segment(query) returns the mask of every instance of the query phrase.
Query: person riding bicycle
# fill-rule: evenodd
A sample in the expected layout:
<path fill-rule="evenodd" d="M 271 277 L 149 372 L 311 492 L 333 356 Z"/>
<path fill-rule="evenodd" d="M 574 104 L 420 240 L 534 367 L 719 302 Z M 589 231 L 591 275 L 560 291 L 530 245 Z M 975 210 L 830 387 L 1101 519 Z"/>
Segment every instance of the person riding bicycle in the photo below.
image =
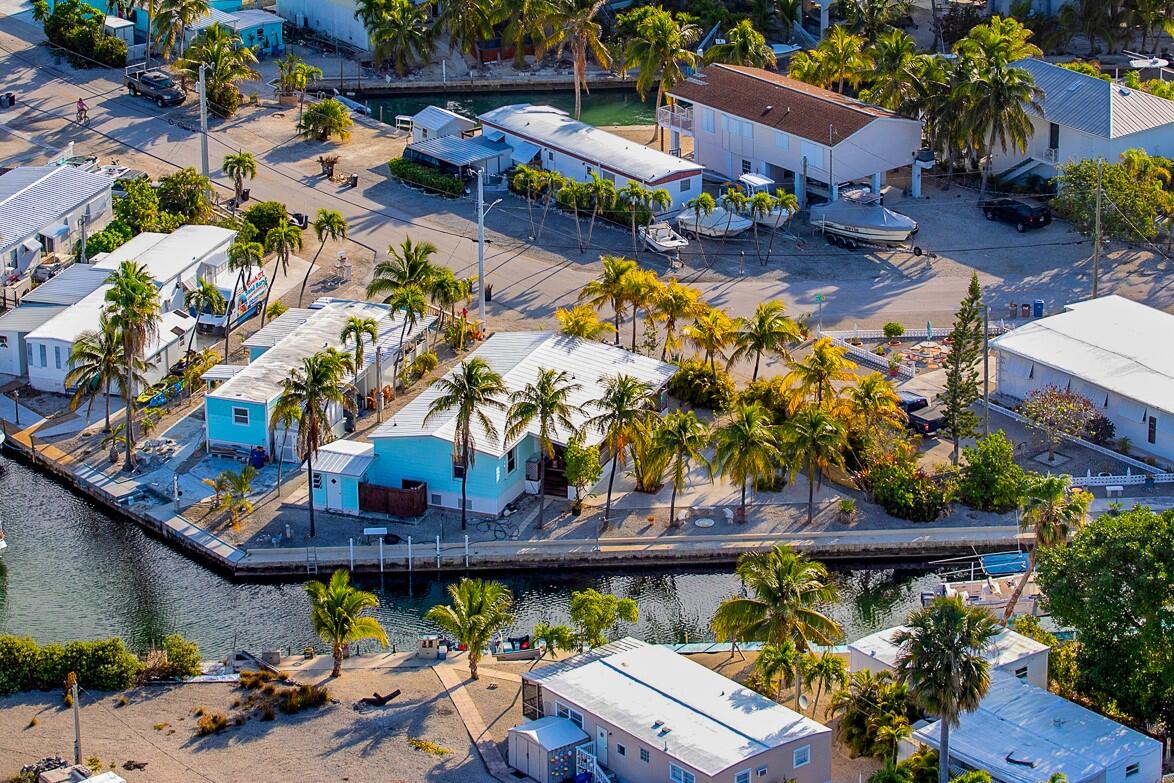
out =
<path fill-rule="evenodd" d="M 77 119 L 78 123 L 83 122 L 87 119 L 88 107 L 84 100 L 79 97 L 75 105 L 76 107 Z"/>

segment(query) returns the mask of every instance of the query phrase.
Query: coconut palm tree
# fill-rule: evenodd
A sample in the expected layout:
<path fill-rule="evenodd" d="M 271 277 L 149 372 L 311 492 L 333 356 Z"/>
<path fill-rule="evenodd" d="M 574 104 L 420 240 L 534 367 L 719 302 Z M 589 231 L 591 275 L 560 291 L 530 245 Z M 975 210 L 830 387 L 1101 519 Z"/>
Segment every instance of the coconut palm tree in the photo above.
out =
<path fill-rule="evenodd" d="M 483 358 L 475 357 L 461 363 L 456 369 L 436 382 L 437 395 L 430 404 L 424 420 L 427 424 L 432 418 L 454 411 L 453 448 L 452 458 L 455 472 L 459 468 L 461 483 L 461 530 L 467 530 L 467 486 L 468 476 L 474 466 L 477 444 L 477 434 L 474 430 L 475 425 L 492 442 L 499 436 L 496 427 L 486 410 L 505 410 L 503 399 L 507 390 L 501 377 Z"/>
<path fill-rule="evenodd" d="M 726 190 L 719 198 L 721 205 L 727 212 L 727 221 L 726 232 L 723 234 L 722 241 L 724 243 L 729 231 L 733 216 L 747 210 L 749 203 L 749 197 L 737 187 L 728 187 Z"/>
<path fill-rule="evenodd" d="M 834 384 L 838 381 L 845 382 L 855 379 L 854 371 L 857 365 L 846 357 L 845 349 L 833 344 L 829 338 L 821 337 L 813 344 L 810 352 L 803 360 L 791 363 L 791 369 L 785 377 L 786 386 L 797 389 L 797 394 L 793 403 L 794 408 L 806 401 L 811 401 L 818 407 L 831 404 L 838 397 L 838 391 Z"/>
<path fill-rule="evenodd" d="M 628 209 L 633 249 L 634 254 L 639 252 L 636 236 L 637 214 L 641 207 L 647 208 L 651 199 L 651 191 L 638 182 L 630 180 L 626 185 L 616 191 L 616 202 Z"/>
<path fill-rule="evenodd" d="M 580 218 L 580 210 L 586 208 L 591 202 L 591 190 L 587 184 L 568 179 L 562 183 L 557 198 L 564 206 L 572 210 L 577 232 L 578 245 L 580 254 L 585 250 Z"/>
<path fill-rule="evenodd" d="M 1070 479 L 1067 475 L 1051 476 L 1033 475 L 1028 483 L 1021 504 L 1020 524 L 1022 530 L 1034 534 L 1027 567 L 1007 602 L 1001 624 L 1006 625 L 1013 613 L 1021 595 L 1035 568 L 1038 555 L 1041 550 L 1065 545 L 1071 535 L 1082 527 L 1086 521 L 1093 497 L 1088 491 L 1070 486 Z"/>
<path fill-rule="evenodd" d="M 707 425 L 700 421 L 692 410 L 673 410 L 665 417 L 655 431 L 653 443 L 653 448 L 661 459 L 667 458 L 669 462 L 669 473 L 672 484 L 670 499 L 670 525 L 675 527 L 679 525 L 675 512 L 675 503 L 678 493 L 685 488 L 690 465 L 695 462 L 705 463 L 703 452 L 707 446 L 709 431 Z"/>
<path fill-rule="evenodd" d="M 753 356 L 754 362 L 752 381 L 757 380 L 762 354 L 776 354 L 785 361 L 791 361 L 790 347 L 802 341 L 802 333 L 798 324 L 785 314 L 785 305 L 779 301 L 765 301 L 757 305 L 753 316 L 740 318 L 735 321 L 734 343 L 735 349 L 730 355 L 728 366 Z"/>
<path fill-rule="evenodd" d="M 345 141 L 349 138 L 353 122 L 348 108 L 335 98 L 328 98 L 314 103 L 299 118 L 295 127 L 298 133 L 305 138 L 323 142 L 327 141 L 333 136 L 338 136 L 340 141 Z"/>
<path fill-rule="evenodd" d="M 973 72 L 971 85 L 968 91 L 970 102 L 969 118 L 975 137 L 981 139 L 985 162 L 982 170 L 981 193 L 985 193 L 996 149 L 1025 151 L 1034 131 L 1028 108 L 1041 114 L 1043 93 L 1035 84 L 1031 73 L 1025 69 L 1002 64 L 986 63 Z"/>
<path fill-rule="evenodd" d="M 220 290 L 212 283 L 201 277 L 196 280 L 196 287 L 184 293 L 184 305 L 198 319 L 201 313 L 209 313 L 215 315 L 225 315 L 227 308 L 227 302 Z M 197 329 L 192 329 L 187 350 L 191 354 Z"/>
<path fill-rule="evenodd" d="M 447 309 L 451 319 L 455 320 L 455 305 L 459 302 L 470 300 L 473 288 L 473 278 L 458 279 L 452 271 L 445 267 L 437 267 L 428 284 L 426 291 L 432 303 L 442 310 Z"/>
<path fill-rule="evenodd" d="M 960 597 L 937 597 L 929 606 L 911 613 L 905 625 L 893 635 L 893 643 L 900 648 L 896 660 L 896 669 L 899 680 L 906 684 L 910 696 L 923 711 L 939 718 L 939 783 L 949 783 L 949 733 L 951 728 L 958 725 L 962 714 L 977 709 L 989 686 L 989 664 L 984 654 L 998 631 L 995 621 L 984 608 L 965 606 Z"/>
<path fill-rule="evenodd" d="M 224 358 L 229 358 L 229 341 L 234 321 L 240 309 L 237 303 L 237 293 L 238 289 L 247 295 L 247 285 L 252 276 L 253 267 L 262 268 L 264 253 L 264 248 L 260 243 L 242 239 L 238 237 L 230 246 L 228 252 L 228 269 L 238 272 L 231 295 L 226 304 Z"/>
<path fill-rule="evenodd" d="M 547 42 L 548 47 L 569 48 L 573 67 L 574 95 L 575 99 L 574 118 L 579 119 L 581 112 L 581 95 L 583 91 L 589 92 L 586 77 L 586 67 L 589 54 L 594 57 L 602 68 L 611 68 L 612 58 L 602 40 L 603 30 L 596 17 L 607 4 L 609 0 L 556 0 L 555 12 L 556 28 Z"/>
<path fill-rule="evenodd" d="M 327 240 L 338 240 L 346 238 L 349 226 L 339 211 L 321 208 L 318 211 L 312 225 L 315 234 L 320 244 L 312 260 L 308 265 L 299 290 L 298 307 L 302 305 L 305 289 L 310 275 Z"/>
<path fill-rule="evenodd" d="M 703 358 L 710 366 L 711 370 L 716 371 L 715 357 L 721 355 L 724 349 L 731 344 L 735 336 L 735 328 L 734 323 L 725 312 L 716 308 L 708 307 L 695 316 L 693 323 L 682 330 L 683 336 L 695 349 L 703 354 Z"/>
<path fill-rule="evenodd" d="M 773 246 L 778 230 L 790 220 L 799 209 L 799 204 L 797 196 L 778 187 L 773 197 L 775 207 L 779 210 L 771 229 L 771 234 L 766 255 L 769 260 L 773 250 Z"/>
<path fill-rule="evenodd" d="M 772 50 L 767 44 L 764 36 L 757 30 L 749 19 L 743 19 L 728 30 L 724 43 L 715 44 L 705 51 L 704 59 L 706 63 L 722 63 L 741 66 L 773 69 L 776 65 L 776 58 Z"/>
<path fill-rule="evenodd" d="M 265 252 L 277 254 L 274 266 L 273 283 L 274 285 L 280 273 L 288 276 L 288 267 L 290 259 L 294 252 L 302 250 L 303 244 L 303 237 L 302 230 L 293 224 L 286 221 L 276 225 L 267 232 L 265 239 Z M 265 309 L 268 305 L 273 285 L 267 288 L 262 310 L 262 328 L 265 321 Z"/>
<path fill-rule="evenodd" d="M 373 47 L 374 65 L 378 67 L 390 62 L 398 75 L 405 76 L 418 64 L 429 62 L 432 46 L 432 31 L 429 25 L 429 4 L 417 4 L 407 0 L 387 0 L 381 15 L 369 32 Z"/>
<path fill-rule="evenodd" d="M 589 172 L 591 179 L 586 185 L 592 203 L 592 213 L 587 238 L 587 245 L 591 244 L 594 226 L 600 211 L 611 209 L 616 201 L 617 192 L 614 181 L 599 176 L 595 171 Z"/>
<path fill-rule="evenodd" d="M 353 358 L 356 371 L 361 371 L 365 354 L 363 345 L 364 337 L 368 337 L 374 347 L 378 339 L 378 325 L 374 318 L 351 315 L 347 319 L 340 333 L 339 338 L 344 347 L 353 340 L 355 344 L 353 351 Z"/>
<path fill-rule="evenodd" d="M 428 242 L 414 242 L 408 236 L 397 248 L 393 246 L 388 249 L 389 258 L 376 264 L 373 271 L 373 277 L 366 289 L 366 297 L 370 299 L 386 296 L 397 289 L 412 284 L 425 291 L 436 273 L 436 267 L 430 260 L 437 251 L 436 246 Z"/>
<path fill-rule="evenodd" d="M 495 634 L 513 624 L 512 604 L 513 598 L 509 589 L 499 582 L 465 577 L 448 587 L 451 604 L 433 606 L 425 615 L 426 620 L 437 625 L 465 648 L 469 664 L 470 677 L 474 680 L 479 679 L 478 665 L 483 653 Z"/>
<path fill-rule="evenodd" d="M 594 409 L 599 412 L 585 422 L 584 429 L 595 428 L 603 437 L 603 442 L 608 451 L 611 463 L 603 521 L 605 527 L 610 521 L 611 501 L 617 466 L 624 462 L 629 444 L 637 434 L 638 428 L 653 408 L 654 402 L 653 391 L 649 385 L 629 375 L 622 373 L 602 379 L 604 388 L 601 398 L 588 402 L 585 407 Z"/>
<path fill-rule="evenodd" d="M 514 46 L 514 68 L 518 70 L 526 69 L 525 45 L 528 40 L 534 47 L 535 62 L 541 60 L 546 41 L 546 30 L 551 24 L 559 21 L 556 15 L 555 3 L 551 0 L 507 0 L 503 4 L 502 13 L 507 21 L 502 33 L 502 38 Z"/>
<path fill-rule="evenodd" d="M 856 85 L 860 80 L 861 75 L 870 68 L 870 58 L 866 51 L 864 39 L 851 33 L 844 27 L 837 25 L 829 30 L 824 40 L 820 42 L 818 49 L 822 54 L 822 61 L 828 82 L 836 84 L 836 92 L 843 93 L 846 84 Z"/>
<path fill-rule="evenodd" d="M 724 600 L 715 612 L 712 627 L 719 641 L 732 640 L 761 641 L 778 646 L 791 642 L 801 652 L 806 652 L 812 644 L 827 646 L 836 643 L 842 636 L 841 626 L 825 613 L 825 608 L 836 600 L 838 593 L 824 564 L 809 559 L 784 545 L 777 545 L 769 552 L 746 553 L 739 557 L 736 572 L 748 593 L 746 597 L 734 597 Z"/>
<path fill-rule="evenodd" d="M 333 440 L 333 424 L 329 413 L 332 406 L 337 406 L 347 411 L 354 411 L 353 392 L 345 378 L 356 371 L 349 355 L 328 349 L 305 358 L 301 368 L 293 368 L 282 383 L 282 389 L 271 416 L 270 427 L 274 429 L 284 422 L 297 424 L 296 448 L 300 459 L 306 461 L 308 486 L 309 535 L 312 539 L 316 535 L 313 484 L 313 460 L 321 447 Z"/>
<path fill-rule="evenodd" d="M 907 417 L 900 405 L 900 401 L 890 381 L 878 372 L 859 379 L 856 384 L 849 388 L 846 402 L 849 415 L 853 421 L 855 427 L 869 444 L 874 443 L 876 435 L 882 431 L 898 432 L 907 423 Z"/>
<path fill-rule="evenodd" d="M 373 639 L 385 647 L 388 643 L 387 635 L 379 621 L 363 612 L 378 607 L 378 598 L 372 593 L 360 590 L 350 585 L 349 572 L 345 569 L 337 569 L 327 584 L 314 580 L 307 583 L 306 591 L 311 603 L 311 624 L 313 629 L 331 648 L 333 660 L 332 678 L 341 677 L 344 647 L 364 639 Z"/>
<path fill-rule="evenodd" d="M 119 267 L 108 279 L 110 286 L 105 295 L 105 310 L 111 328 L 121 335 L 123 343 L 122 355 L 123 391 L 126 399 L 125 412 L 125 433 L 126 470 L 133 470 L 135 466 L 133 455 L 135 438 L 133 426 L 136 380 L 145 360 L 146 349 L 157 336 L 162 314 L 155 280 L 143 265 L 129 260 L 121 263 Z"/>
<path fill-rule="evenodd" d="M 540 220 L 535 237 L 535 242 L 541 238 L 550 207 L 555 200 L 556 195 L 566 182 L 567 178 L 557 171 L 538 169 L 533 171 L 532 177 L 534 178 L 538 191 L 543 194 L 543 207 Z"/>
<path fill-rule="evenodd" d="M 693 211 L 694 215 L 694 226 L 700 225 L 702 215 L 708 216 L 715 210 L 717 205 L 713 195 L 703 192 L 696 197 L 687 201 L 684 205 L 686 209 Z M 704 265 L 708 268 L 709 264 L 704 249 L 704 244 L 700 239 L 700 234 L 695 233 L 702 255 Z"/>
<path fill-rule="evenodd" d="M 815 406 L 806 406 L 798 410 L 782 425 L 780 433 L 781 450 L 793 476 L 801 467 L 806 475 L 809 487 L 808 510 L 808 524 L 813 523 L 814 509 L 814 491 L 817 478 L 822 479 L 822 475 L 832 466 L 843 467 L 847 443 L 842 424 L 826 410 Z"/>
<path fill-rule="evenodd" d="M 111 428 L 110 413 L 111 386 L 115 383 L 122 383 L 123 345 L 121 336 L 112 325 L 106 312 L 99 314 L 99 325 L 97 330 L 84 331 L 74 340 L 68 362 L 69 369 L 64 380 L 65 387 L 74 389 L 69 405 L 70 411 L 76 411 L 83 399 L 88 399 L 87 416 L 92 409 L 94 398 L 101 392 L 105 398 L 105 418 L 104 431 L 109 432 Z"/>
<path fill-rule="evenodd" d="M 213 506 L 220 509 L 224 496 L 228 492 L 230 484 L 230 470 L 223 470 L 214 477 L 210 478 L 203 478 L 202 483 L 212 489 L 214 493 L 213 500 Z"/>
<path fill-rule="evenodd" d="M 605 336 L 615 332 L 615 327 L 611 324 L 600 319 L 596 311 L 589 305 L 584 304 L 568 308 L 559 308 L 555 314 L 560 326 L 560 332 L 569 336 L 590 340 L 600 340 Z"/>
<path fill-rule="evenodd" d="M 252 50 L 244 45 L 238 33 L 218 23 L 214 23 L 200 31 L 177 64 L 180 73 L 187 79 L 199 80 L 200 65 L 204 65 L 205 90 L 209 111 L 218 117 L 231 117 L 239 106 L 241 98 L 237 83 L 246 80 L 259 78 L 259 74 L 251 67 L 258 62 Z"/>
<path fill-rule="evenodd" d="M 698 58 L 694 48 L 701 36 L 701 29 L 695 24 L 683 23 L 666 10 L 657 8 L 642 19 L 637 27 L 635 36 L 629 40 L 625 52 L 625 68 L 639 68 L 635 87 L 643 100 L 655 83 L 656 89 L 655 111 L 659 110 L 666 93 L 685 78 L 685 70 L 696 66 Z M 659 127 L 649 141 L 655 141 Z"/>
<path fill-rule="evenodd" d="M 535 626 L 531 635 L 535 643 L 541 650 L 540 659 L 544 658 L 549 654 L 551 658 L 557 658 L 557 650 L 573 651 L 577 648 L 574 631 L 568 626 L 560 624 L 556 625 L 546 622 L 539 622 Z"/>
<path fill-rule="evenodd" d="M 448 32 L 451 46 L 463 54 L 478 55 L 480 42 L 493 37 L 493 25 L 498 16 L 494 7 L 486 0 L 451 0 L 443 4 L 436 21 L 440 29 Z"/>
<path fill-rule="evenodd" d="M 763 259 L 758 228 L 760 220 L 768 218 L 777 206 L 773 195 L 764 191 L 759 191 L 749 198 L 747 205 L 748 214 L 751 219 L 756 252 L 760 264 L 763 264 Z"/>
<path fill-rule="evenodd" d="M 187 29 L 209 12 L 209 0 L 160 0 L 153 21 L 153 38 L 163 59 L 170 59 L 179 54 L 185 47 Z"/>
<path fill-rule="evenodd" d="M 755 669 L 766 684 L 775 684 L 774 700 L 781 700 L 783 683 L 797 683 L 800 679 L 802 660 L 803 656 L 790 638 L 786 638 L 777 644 L 767 643 L 763 645 L 755 662 Z M 798 699 L 796 698 L 796 709 L 798 709 Z M 798 697 L 798 688 L 795 693 Z"/>
<path fill-rule="evenodd" d="M 651 317 L 651 309 L 662 286 L 655 271 L 648 269 L 637 268 L 628 272 L 624 278 L 625 300 L 632 309 L 632 332 L 631 351 L 636 352 L 636 341 L 639 313 L 642 308 Z"/>
<path fill-rule="evenodd" d="M 748 483 L 772 477 L 780 463 L 781 456 L 778 438 L 770 413 L 758 403 L 736 402 L 726 420 L 714 430 L 712 440 L 714 452 L 711 464 L 711 474 L 717 474 L 740 486 L 741 497 L 739 511 L 739 520 L 745 522 Z"/>
<path fill-rule="evenodd" d="M 912 37 L 902 30 L 892 29 L 885 32 L 875 39 L 869 50 L 872 61 L 872 71 L 868 89 L 861 90 L 861 98 L 895 111 L 913 111 L 912 100 L 917 92 L 917 67 L 922 58 Z"/>
<path fill-rule="evenodd" d="M 529 236 L 532 240 L 537 233 L 533 210 L 534 197 L 541 192 L 540 186 L 542 177 L 541 170 L 522 164 L 515 167 L 510 184 L 511 188 L 525 197 L 530 225 L 530 232 Z"/>
<path fill-rule="evenodd" d="M 697 289 L 672 279 L 667 285 L 662 285 L 658 290 L 652 306 L 656 318 L 664 323 L 665 338 L 660 359 L 664 362 L 670 350 L 679 350 L 679 341 L 676 328 L 681 321 L 695 317 L 704 311 L 706 306 L 700 299 L 701 293 Z"/>
<path fill-rule="evenodd" d="M 235 530 L 239 530 L 239 524 L 242 517 L 252 513 L 254 509 L 253 504 L 247 499 L 253 490 L 252 482 L 256 474 L 256 469 L 251 465 L 245 465 L 240 471 L 227 471 L 223 502 L 223 506 L 229 513 L 230 523 Z"/>
<path fill-rule="evenodd" d="M 571 397 L 582 388 L 568 372 L 540 368 L 535 382 L 527 384 L 510 396 L 510 406 L 507 412 L 505 439 L 507 443 L 517 441 L 526 434 L 532 424 L 537 423 L 537 436 L 539 456 L 539 473 L 538 478 L 539 496 L 538 530 L 544 530 L 545 484 L 545 463 L 556 456 L 554 445 L 561 433 L 563 442 L 567 442 L 578 431 L 572 417 L 582 413 L 581 408 L 570 401 Z"/>
<path fill-rule="evenodd" d="M 638 269 L 637 262 L 620 256 L 605 255 L 600 257 L 601 271 L 599 276 L 585 285 L 578 296 L 578 300 L 589 304 L 599 311 L 605 304 L 612 306 L 616 335 L 616 344 L 619 345 L 619 333 L 621 322 L 626 310 L 626 302 L 627 288 L 625 278 L 631 272 Z"/>
<path fill-rule="evenodd" d="M 811 715 L 818 720 L 818 706 L 825 687 L 830 691 L 832 687 L 843 687 L 847 683 L 848 675 L 847 667 L 844 660 L 826 650 L 817 656 L 808 652 L 802 666 L 805 683 L 809 690 L 813 685 L 817 688 L 811 707 Z"/>
<path fill-rule="evenodd" d="M 242 150 L 237 153 L 230 153 L 224 156 L 221 173 L 233 179 L 235 203 L 238 209 L 243 200 L 244 181 L 247 177 L 250 181 L 257 176 L 257 165 L 253 154 Z"/>
<path fill-rule="evenodd" d="M 391 308 L 392 312 L 402 312 L 403 319 L 397 352 L 393 362 L 393 379 L 399 377 L 399 365 L 404 358 L 403 349 L 407 331 L 414 328 L 419 321 L 427 312 L 427 302 L 423 291 L 417 285 L 408 285 L 394 291 L 387 297 L 386 302 Z M 393 392 L 395 384 L 393 380 Z"/>
<path fill-rule="evenodd" d="M 848 0 L 841 6 L 849 26 L 867 42 L 875 42 L 885 33 L 894 29 L 896 24 L 908 14 L 910 4 L 905 0 Z"/>

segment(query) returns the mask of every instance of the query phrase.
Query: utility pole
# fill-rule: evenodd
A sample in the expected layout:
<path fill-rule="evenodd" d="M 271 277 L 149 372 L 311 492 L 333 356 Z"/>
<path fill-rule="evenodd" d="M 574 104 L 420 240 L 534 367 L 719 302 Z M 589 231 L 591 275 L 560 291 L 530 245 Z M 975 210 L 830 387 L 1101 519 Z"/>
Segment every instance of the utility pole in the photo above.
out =
<path fill-rule="evenodd" d="M 989 325 L 990 306 L 984 303 L 983 340 L 983 402 L 984 414 L 983 423 L 984 435 L 990 435 L 989 422 Z"/>
<path fill-rule="evenodd" d="M 488 334 L 488 328 L 486 314 L 486 283 L 484 257 L 484 247 L 485 243 L 484 222 L 485 217 L 483 183 L 484 173 L 483 169 L 478 168 L 476 180 L 477 184 L 477 231 L 478 253 L 478 317 L 481 322 L 481 328 L 482 334 Z"/>
<path fill-rule="evenodd" d="M 78 686 L 75 678 L 72 684 L 71 692 L 74 727 L 74 761 L 76 765 L 82 764 L 80 717 Z"/>
<path fill-rule="evenodd" d="M 1094 244 L 1092 270 L 1092 298 L 1096 299 L 1098 295 L 1099 273 L 1099 265 L 1102 248 L 1101 225 L 1103 159 L 1097 159 L 1097 180 L 1095 200 L 1094 233 Z"/>
<path fill-rule="evenodd" d="M 375 370 L 376 380 L 376 388 L 375 392 L 376 400 L 377 424 L 382 422 L 382 410 L 383 406 L 382 401 L 382 346 L 376 345 L 376 352 Z"/>
<path fill-rule="evenodd" d="M 828 200 L 829 204 L 833 203 L 836 199 L 833 168 L 833 126 L 829 123 L 828 164 Z"/>
<path fill-rule="evenodd" d="M 78 262 L 84 264 L 88 263 L 86 248 L 87 237 L 86 232 L 87 222 L 86 217 L 83 215 L 79 217 L 80 237 L 80 248 Z"/>
<path fill-rule="evenodd" d="M 209 177 L 209 156 L 207 135 L 208 131 L 208 117 L 206 91 L 205 64 L 201 63 L 199 69 L 198 91 L 200 112 L 201 146 L 201 155 L 202 173 L 205 178 Z"/>

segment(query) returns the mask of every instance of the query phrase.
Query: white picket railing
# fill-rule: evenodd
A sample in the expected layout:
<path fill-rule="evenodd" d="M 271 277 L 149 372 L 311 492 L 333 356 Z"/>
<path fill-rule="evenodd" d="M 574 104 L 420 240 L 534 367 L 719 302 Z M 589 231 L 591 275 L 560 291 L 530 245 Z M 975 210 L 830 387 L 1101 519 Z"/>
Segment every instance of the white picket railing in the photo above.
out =
<path fill-rule="evenodd" d="M 860 363 L 882 370 L 889 370 L 889 363 L 886 357 L 878 355 L 862 346 L 856 346 L 826 331 L 818 333 L 820 337 L 828 337 L 834 345 L 841 348 L 850 356 Z M 916 367 L 912 363 L 902 362 L 897 365 L 897 377 L 903 381 L 912 379 L 916 374 Z"/>
<path fill-rule="evenodd" d="M 591 773 L 593 783 L 610 783 L 610 779 L 606 773 L 599 764 L 596 756 L 593 751 L 594 745 L 589 743 L 576 748 L 576 772 L 581 773 L 586 772 Z"/>
<path fill-rule="evenodd" d="M 825 330 L 821 332 L 822 335 L 845 340 L 858 339 L 864 340 L 887 339 L 883 329 L 853 329 L 851 330 Z M 929 329 L 923 327 L 919 328 L 905 329 L 902 338 L 918 339 L 945 338 L 949 333 L 949 328 L 933 329 L 931 334 Z M 988 324 L 988 336 L 997 336 L 1012 330 L 1015 327 L 1002 320 Z"/>

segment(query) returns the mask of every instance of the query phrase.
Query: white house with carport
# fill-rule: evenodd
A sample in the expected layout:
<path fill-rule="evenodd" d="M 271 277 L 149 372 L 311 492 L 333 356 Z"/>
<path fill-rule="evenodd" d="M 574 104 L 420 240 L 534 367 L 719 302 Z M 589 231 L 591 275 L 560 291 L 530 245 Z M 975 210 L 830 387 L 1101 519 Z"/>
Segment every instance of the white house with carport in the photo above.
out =
<path fill-rule="evenodd" d="M 932 166 L 932 156 L 921 153 L 922 122 L 764 69 L 716 64 L 707 66 L 674 86 L 668 93 L 675 103 L 660 109 L 657 122 L 672 133 L 672 147 L 680 147 L 679 135 L 691 135 L 694 140 L 694 160 L 721 177 L 734 181 L 747 174 L 760 175 L 794 192 L 803 206 L 812 194 L 837 200 L 841 184 L 866 181 L 874 193 L 880 193 L 889 172 L 912 165 L 911 195 L 919 198 L 921 171 Z"/>
<path fill-rule="evenodd" d="M 531 165 L 554 171 L 577 182 L 588 182 L 592 171 L 621 188 L 631 180 L 648 188 L 666 190 L 672 198 L 670 210 L 678 209 L 701 192 L 703 166 L 691 161 L 653 149 L 571 118 L 565 111 L 549 106 L 525 104 L 515 104 L 500 107 L 479 115 L 485 139 L 503 140 L 513 149 L 513 163 Z"/>
<path fill-rule="evenodd" d="M 1174 102 L 1124 85 L 1073 71 L 1039 59 L 1016 60 L 1013 65 L 1027 70 L 1042 93 L 1038 101 L 1039 109 L 1028 107 L 1032 131 L 1026 150 L 999 148 L 992 157 L 992 170 L 1009 181 L 1034 173 L 1046 179 L 1056 175 L 1063 164 L 1101 158 L 1115 163 L 1126 150 L 1138 148 L 1151 155 L 1174 156 Z"/>
<path fill-rule="evenodd" d="M 441 107 L 431 105 L 410 116 L 411 134 L 411 143 L 417 143 L 441 137 L 454 136 L 469 136 L 477 126 L 476 121 Z M 403 119 L 397 116 L 397 124 Z"/>
<path fill-rule="evenodd" d="M 1174 334 L 1174 315 L 1115 294 L 1068 305 L 1065 312 L 1031 322 L 991 340 L 997 359 L 997 390 L 1000 396 L 1020 401 L 1047 385 L 1078 393 L 1090 399 L 1099 411 L 1114 423 L 1117 436 L 1128 438 L 1132 449 L 1166 460 L 1174 460 L 1174 354 L 1169 347 L 1167 337 Z"/>
<path fill-rule="evenodd" d="M 184 309 L 184 293 L 193 289 L 199 279 L 214 281 L 218 274 L 227 267 L 229 249 L 236 236 L 237 231 L 209 225 L 185 225 L 169 234 L 145 232 L 139 234 L 114 250 L 94 260 L 94 267 L 111 273 L 117 270 L 124 261 L 133 261 L 143 266 L 155 280 L 162 307 L 166 309 Z"/>
<path fill-rule="evenodd" d="M 950 728 L 948 737 L 951 767 L 956 771 L 985 769 L 996 783 L 1039 783 L 1061 773 L 1069 783 L 1158 783 L 1162 778 L 1162 743 L 1028 682 L 1021 681 L 1001 670 L 992 671 L 990 685 L 977 710 L 960 715 L 960 725 Z M 939 748 L 942 722 L 933 719 L 926 725 L 919 725 L 914 732 L 914 740 L 930 747 Z"/>
<path fill-rule="evenodd" d="M 26 376 L 28 352 L 26 342 L 28 334 L 35 331 L 104 284 L 109 274 L 108 270 L 96 269 L 92 265 L 74 264 L 46 282 L 24 295 L 19 306 L 0 316 L 0 373 L 18 376 Z"/>
<path fill-rule="evenodd" d="M 23 275 L 40 262 L 43 253 L 71 254 L 81 233 L 83 221 L 90 232 L 100 229 L 110 215 L 112 178 L 71 166 L 21 166 L 0 174 L 0 271 L 6 281 L 9 277 Z"/>

